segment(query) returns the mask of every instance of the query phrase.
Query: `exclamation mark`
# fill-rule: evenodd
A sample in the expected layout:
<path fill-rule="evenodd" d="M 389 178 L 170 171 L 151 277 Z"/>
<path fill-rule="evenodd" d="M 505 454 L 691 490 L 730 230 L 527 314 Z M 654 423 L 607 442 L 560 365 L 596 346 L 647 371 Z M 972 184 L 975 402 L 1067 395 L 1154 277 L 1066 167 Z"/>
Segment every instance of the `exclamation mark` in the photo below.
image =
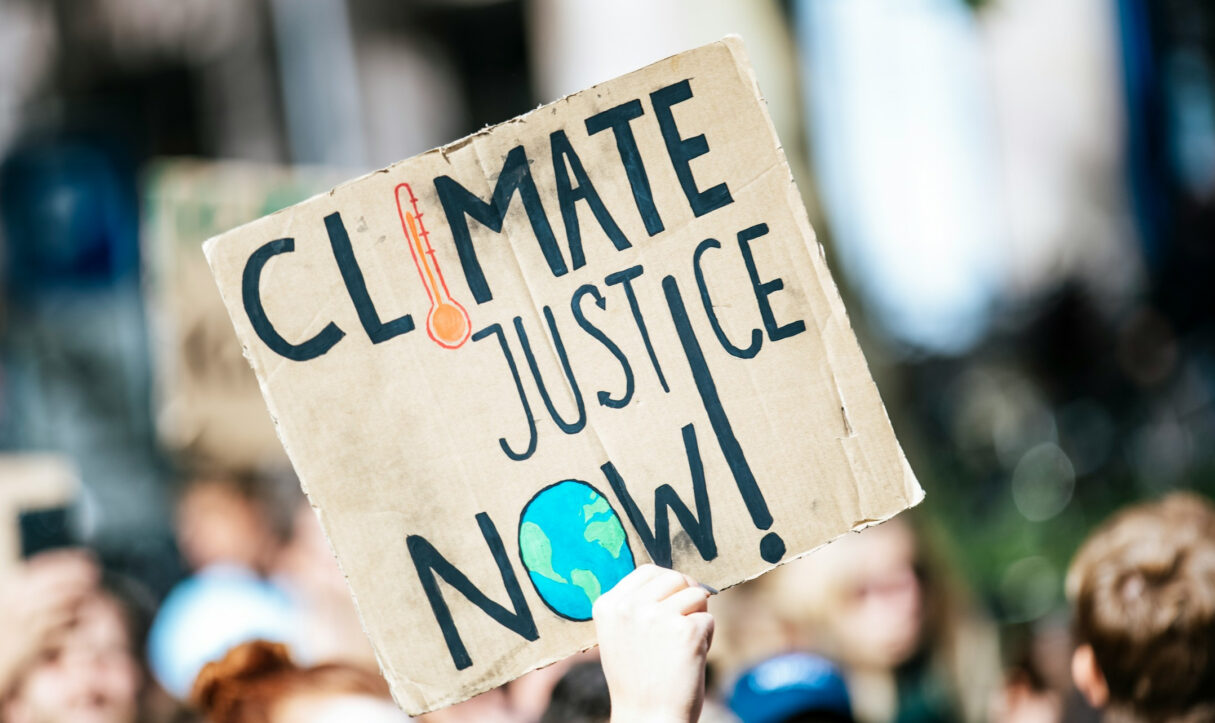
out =
<path fill-rule="evenodd" d="M 662 285 L 668 306 L 700 397 L 712 427 L 754 524 L 759 530 L 767 530 L 772 526 L 773 518 L 722 406 L 718 392 L 692 327 L 674 276 L 665 276 Z M 786 544 L 776 532 L 769 532 L 760 541 L 761 558 L 770 563 L 778 562 L 786 552 Z"/>

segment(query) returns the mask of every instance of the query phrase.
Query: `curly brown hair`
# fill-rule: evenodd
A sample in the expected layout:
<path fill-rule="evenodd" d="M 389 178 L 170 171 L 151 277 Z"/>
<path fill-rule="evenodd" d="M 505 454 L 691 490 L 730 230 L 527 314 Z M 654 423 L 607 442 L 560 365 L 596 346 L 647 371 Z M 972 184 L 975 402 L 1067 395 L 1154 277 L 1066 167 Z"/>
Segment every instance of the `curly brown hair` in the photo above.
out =
<path fill-rule="evenodd" d="M 221 660 L 209 663 L 199 672 L 191 694 L 191 703 L 213 723 L 273 723 L 275 707 L 285 700 L 297 695 L 338 694 L 360 694 L 391 700 L 387 684 L 381 676 L 365 669 L 343 664 L 325 664 L 304 668 L 292 663 L 285 645 L 263 641 L 252 641 L 233 647 Z"/>
<path fill-rule="evenodd" d="M 1089 537 L 1074 559 L 1067 580 L 1068 596 L 1074 606 L 1077 643 L 1090 645 L 1109 690 L 1111 714 L 1127 720 L 1158 721 L 1215 721 L 1215 508 L 1208 500 L 1190 493 L 1175 493 L 1160 501 L 1134 506 L 1114 516 Z"/>

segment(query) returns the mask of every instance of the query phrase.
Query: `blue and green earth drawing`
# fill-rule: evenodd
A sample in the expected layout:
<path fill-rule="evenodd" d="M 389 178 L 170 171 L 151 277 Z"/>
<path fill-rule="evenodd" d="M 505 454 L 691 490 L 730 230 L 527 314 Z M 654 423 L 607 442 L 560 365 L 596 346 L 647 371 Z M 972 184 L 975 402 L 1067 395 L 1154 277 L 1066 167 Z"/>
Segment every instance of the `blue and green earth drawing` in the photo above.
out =
<path fill-rule="evenodd" d="M 572 620 L 589 620 L 595 600 L 635 568 L 635 562 L 621 521 L 602 494 L 584 482 L 567 480 L 543 489 L 524 507 L 519 528 L 519 543 L 523 563 L 538 594 L 553 611 Z"/>

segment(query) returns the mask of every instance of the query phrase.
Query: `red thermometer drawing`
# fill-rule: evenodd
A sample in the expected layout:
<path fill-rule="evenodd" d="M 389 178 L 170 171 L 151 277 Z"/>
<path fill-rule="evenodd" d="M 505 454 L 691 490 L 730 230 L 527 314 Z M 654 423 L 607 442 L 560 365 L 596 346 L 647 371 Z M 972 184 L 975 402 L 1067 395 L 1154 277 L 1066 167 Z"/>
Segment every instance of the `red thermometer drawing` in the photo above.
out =
<path fill-rule="evenodd" d="M 458 348 L 468 340 L 471 332 L 471 322 L 467 310 L 451 297 L 429 240 L 428 233 L 422 220 L 423 214 L 418 210 L 417 201 L 408 183 L 401 183 L 395 188 L 396 200 L 404 234 L 409 242 L 410 250 L 420 277 L 427 290 L 431 305 L 426 320 L 427 333 L 438 345 L 451 349 Z"/>

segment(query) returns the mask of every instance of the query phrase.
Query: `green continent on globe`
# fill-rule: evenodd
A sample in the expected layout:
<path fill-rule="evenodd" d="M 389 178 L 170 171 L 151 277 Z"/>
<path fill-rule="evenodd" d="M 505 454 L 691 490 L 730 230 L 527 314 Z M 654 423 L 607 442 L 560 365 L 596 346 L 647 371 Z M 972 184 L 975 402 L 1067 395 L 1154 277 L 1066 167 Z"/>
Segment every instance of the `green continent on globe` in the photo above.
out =
<path fill-rule="evenodd" d="M 618 558 L 625 541 L 624 531 L 618 519 L 610 516 L 609 519 L 592 521 L 587 523 L 583 533 L 584 538 L 589 542 L 594 542 L 605 548 L 614 558 Z"/>
<path fill-rule="evenodd" d="M 606 499 L 599 495 L 592 492 L 593 502 L 583 505 L 583 511 L 584 521 L 588 521 L 598 514 L 607 513 L 611 512 L 610 506 Z"/>
<path fill-rule="evenodd" d="M 529 570 L 553 581 L 565 584 L 567 580 L 554 570 L 552 563 L 552 545 L 545 531 L 538 525 L 529 521 L 524 521 L 520 528 L 520 546 L 525 565 Z"/>
<path fill-rule="evenodd" d="M 594 603 L 601 594 L 601 585 L 599 579 L 592 571 L 580 569 L 573 569 L 570 573 L 573 584 L 580 588 L 586 595 L 590 603 Z"/>
<path fill-rule="evenodd" d="M 593 603 L 634 569 L 635 563 L 625 528 L 607 498 L 588 484 L 577 480 L 565 480 L 541 490 L 527 503 L 520 516 L 519 533 L 519 551 L 530 580 L 541 599 L 556 613 L 571 620 L 588 620 L 593 617 Z"/>

